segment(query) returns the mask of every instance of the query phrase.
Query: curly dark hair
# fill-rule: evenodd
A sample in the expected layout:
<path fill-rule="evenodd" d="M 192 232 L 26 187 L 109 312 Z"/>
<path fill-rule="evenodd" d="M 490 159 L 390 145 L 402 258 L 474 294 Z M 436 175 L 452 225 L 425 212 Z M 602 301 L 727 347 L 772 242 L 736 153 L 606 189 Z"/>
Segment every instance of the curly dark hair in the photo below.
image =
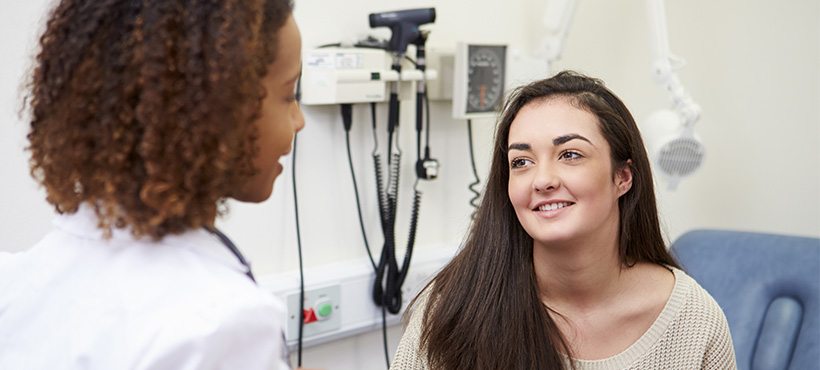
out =
<path fill-rule="evenodd" d="M 32 176 L 46 189 L 48 202 L 60 213 L 74 213 L 83 202 L 92 206 L 99 217 L 99 227 L 109 235 L 112 227 L 129 228 L 135 237 L 147 236 L 155 239 L 212 224 L 216 216 L 225 212 L 224 201 L 236 187 L 254 175 L 253 157 L 258 151 L 253 121 L 258 117 L 265 92 L 260 82 L 275 57 L 277 34 L 292 12 L 291 0 L 63 0 L 50 13 L 29 85 L 28 106 L 31 110 L 30 146 Z"/>

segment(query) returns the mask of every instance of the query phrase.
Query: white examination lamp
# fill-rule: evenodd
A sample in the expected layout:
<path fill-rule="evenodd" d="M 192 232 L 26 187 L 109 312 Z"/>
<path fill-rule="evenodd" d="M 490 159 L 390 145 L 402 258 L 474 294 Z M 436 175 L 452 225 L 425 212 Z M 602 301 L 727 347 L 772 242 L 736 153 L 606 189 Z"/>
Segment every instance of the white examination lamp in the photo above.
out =
<path fill-rule="evenodd" d="M 553 63 L 561 57 L 564 47 L 564 43 L 567 37 L 579 0 L 548 0 L 542 22 L 545 27 L 547 32 L 544 36 L 541 42 L 541 51 L 546 59 L 547 75 L 550 76 L 553 74 Z"/>
<path fill-rule="evenodd" d="M 646 0 L 651 59 L 651 69 L 654 80 L 667 92 L 672 103 L 672 108 L 655 112 L 648 118 L 643 130 L 644 139 L 656 173 L 660 173 L 667 180 L 669 189 L 674 190 L 681 179 L 694 173 L 701 167 L 705 157 L 705 149 L 700 139 L 694 132 L 694 125 L 700 117 L 701 107 L 693 101 L 680 82 L 675 72 L 684 66 L 684 60 L 671 54 L 669 50 L 664 0 Z M 561 56 L 570 26 L 580 0 L 548 0 L 543 22 L 547 30 L 540 47 L 545 56 L 549 75 L 552 75 L 552 64 Z"/>
<path fill-rule="evenodd" d="M 699 138 L 694 132 L 694 125 L 700 116 L 701 107 L 693 101 L 680 82 L 675 72 L 686 64 L 682 59 L 671 54 L 668 47 L 668 38 L 665 15 L 664 0 L 646 0 L 650 42 L 650 50 L 652 58 L 652 73 L 656 82 L 666 90 L 673 105 L 673 110 L 660 110 L 651 114 L 644 125 L 644 137 L 650 157 L 653 162 L 656 173 L 660 173 L 668 182 L 668 190 L 675 190 L 680 179 L 690 175 L 700 168 L 705 158 L 705 148 Z"/>
<path fill-rule="evenodd" d="M 660 110 L 651 114 L 647 120 L 643 133 L 649 155 L 654 164 L 655 172 L 660 174 L 668 181 L 668 190 L 675 190 L 680 179 L 692 174 L 700 168 L 705 158 L 705 149 L 700 139 L 694 132 L 691 126 L 684 125 L 679 114 L 671 110 Z"/>

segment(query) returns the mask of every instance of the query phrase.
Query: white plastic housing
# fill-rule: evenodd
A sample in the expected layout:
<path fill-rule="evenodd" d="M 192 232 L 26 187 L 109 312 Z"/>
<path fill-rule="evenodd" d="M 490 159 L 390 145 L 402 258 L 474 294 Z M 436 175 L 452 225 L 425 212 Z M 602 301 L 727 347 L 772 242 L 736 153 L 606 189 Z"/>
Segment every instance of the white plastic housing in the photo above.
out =
<path fill-rule="evenodd" d="M 303 66 L 301 86 L 301 103 L 305 105 L 322 105 L 348 103 L 383 102 L 389 99 L 388 83 L 401 80 L 400 97 L 413 95 L 412 82 L 424 80 L 434 80 L 438 77 L 435 70 L 429 69 L 423 74 L 408 62 L 402 66 L 401 76 L 391 68 L 392 56 L 384 50 L 363 48 L 323 48 L 306 51 L 303 56 Z"/>

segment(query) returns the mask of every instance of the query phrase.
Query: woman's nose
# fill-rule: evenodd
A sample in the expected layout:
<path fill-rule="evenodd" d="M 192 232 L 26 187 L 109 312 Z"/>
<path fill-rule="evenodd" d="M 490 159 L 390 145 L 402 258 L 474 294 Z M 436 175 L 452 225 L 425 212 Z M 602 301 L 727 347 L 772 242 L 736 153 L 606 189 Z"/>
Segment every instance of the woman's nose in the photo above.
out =
<path fill-rule="evenodd" d="M 305 122 L 303 114 L 300 107 L 297 102 L 295 109 L 296 110 L 294 114 L 293 121 L 294 133 L 298 133 L 305 126 Z"/>
<path fill-rule="evenodd" d="M 545 165 L 539 165 L 536 171 L 535 176 L 533 180 L 533 190 L 537 192 L 543 192 L 557 189 L 560 185 L 560 177 L 554 169 L 549 166 Z"/>

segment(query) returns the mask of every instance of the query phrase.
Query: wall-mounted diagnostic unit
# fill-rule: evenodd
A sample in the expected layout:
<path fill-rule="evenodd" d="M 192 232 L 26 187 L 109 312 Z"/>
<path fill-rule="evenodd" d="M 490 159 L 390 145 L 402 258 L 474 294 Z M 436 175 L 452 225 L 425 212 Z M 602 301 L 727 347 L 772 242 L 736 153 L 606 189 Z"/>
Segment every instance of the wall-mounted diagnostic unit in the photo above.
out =
<path fill-rule="evenodd" d="M 415 68 L 405 68 L 400 73 L 391 69 L 392 58 L 389 53 L 381 49 L 359 48 L 333 48 L 310 49 L 303 56 L 302 90 L 301 105 L 321 105 L 351 103 L 384 102 L 388 100 L 387 82 L 396 81 L 410 82 L 436 79 L 437 75 L 436 70 L 428 70 L 423 73 Z M 410 96 L 413 92 L 411 84 L 402 84 L 401 96 Z"/>
<path fill-rule="evenodd" d="M 499 106 L 503 102 L 505 90 L 505 82 L 507 45 L 493 45 L 460 43 L 456 46 L 453 85 L 453 117 L 462 119 L 494 116 Z"/>

